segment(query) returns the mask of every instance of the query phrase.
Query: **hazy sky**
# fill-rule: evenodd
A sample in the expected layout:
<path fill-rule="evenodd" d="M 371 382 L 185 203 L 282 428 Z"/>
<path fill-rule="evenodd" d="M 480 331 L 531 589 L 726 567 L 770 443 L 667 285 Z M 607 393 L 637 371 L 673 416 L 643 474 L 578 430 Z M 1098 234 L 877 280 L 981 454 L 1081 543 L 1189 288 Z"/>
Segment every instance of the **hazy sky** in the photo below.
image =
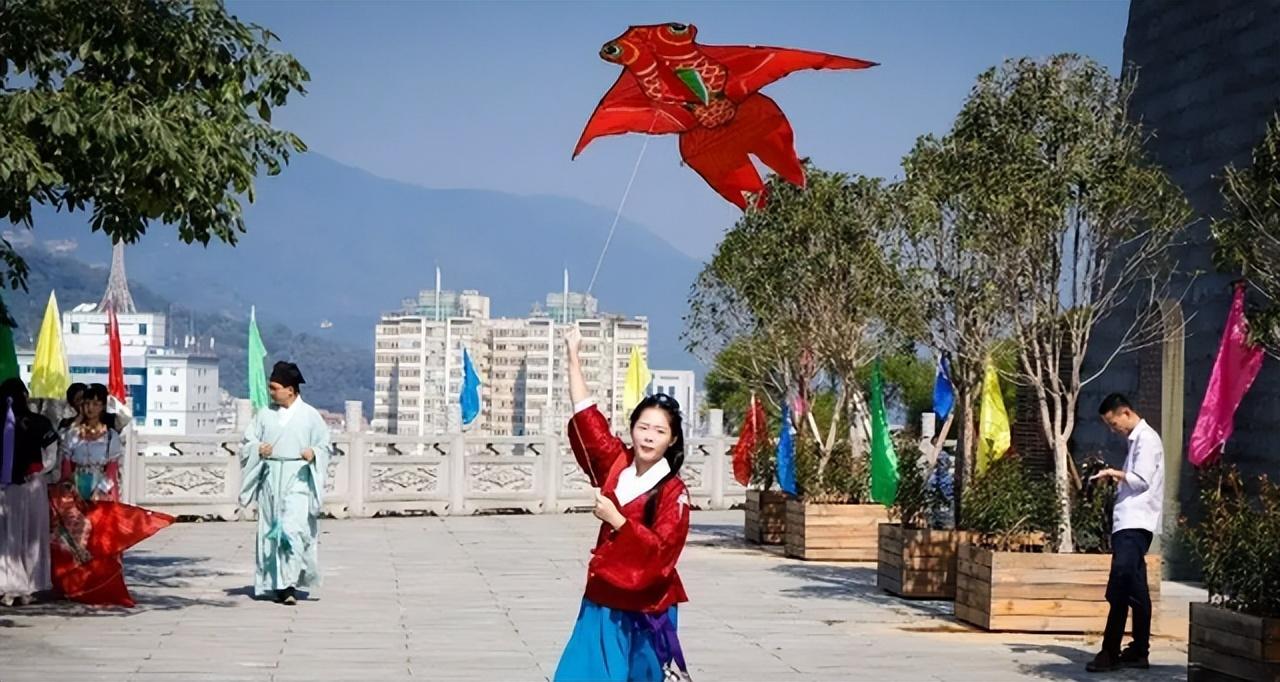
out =
<path fill-rule="evenodd" d="M 484 188 L 519 193 L 572 196 L 614 210 L 642 145 L 642 135 L 598 139 L 575 161 L 569 161 L 572 148 L 591 111 L 618 74 L 618 67 L 598 59 L 599 46 L 631 25 L 676 21 L 698 25 L 700 42 L 708 44 L 760 44 L 826 51 L 880 62 L 882 66 L 859 72 L 799 72 L 766 88 L 795 127 L 797 151 L 827 169 L 891 177 L 899 173 L 900 159 L 919 134 L 945 131 L 978 73 L 1006 58 L 1071 51 L 1093 57 L 1115 71 L 1120 65 L 1128 2 L 731 2 L 663 3 L 616 2 L 229 2 L 233 13 L 271 28 L 313 74 L 308 96 L 291 103 L 275 120 L 301 134 L 312 150 L 378 175 L 430 187 Z M 650 143 L 624 213 L 696 258 L 705 258 L 739 213 L 679 162 L 675 136 L 661 136 Z"/>

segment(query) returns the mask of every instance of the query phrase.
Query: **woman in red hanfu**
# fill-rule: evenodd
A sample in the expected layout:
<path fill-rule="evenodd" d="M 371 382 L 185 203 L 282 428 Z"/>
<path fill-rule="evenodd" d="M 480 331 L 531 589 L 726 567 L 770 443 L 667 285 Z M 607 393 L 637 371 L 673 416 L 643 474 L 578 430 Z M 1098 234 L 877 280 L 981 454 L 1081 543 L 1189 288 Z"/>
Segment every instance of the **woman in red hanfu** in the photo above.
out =
<path fill-rule="evenodd" d="M 123 450 L 119 434 L 103 421 L 108 390 L 100 384 L 93 384 L 85 390 L 79 416 L 64 433 L 61 449 L 61 482 L 50 489 L 50 504 L 52 511 L 52 576 L 54 587 L 68 598 L 85 604 L 133 606 L 134 602 L 123 581 L 122 552 L 174 522 L 174 517 L 119 502 L 121 489 L 120 472 Z"/>
<path fill-rule="evenodd" d="M 579 362 L 580 333 L 572 328 L 566 335 L 570 393 L 576 410 L 568 425 L 568 435 L 574 455 L 596 489 L 594 515 L 603 522 L 588 567 L 587 585 L 575 626 L 555 673 L 556 682 L 576 680 L 661 681 L 667 676 L 687 677 L 684 659 L 676 633 L 677 604 L 688 600 L 675 566 L 688 536 L 690 514 L 687 488 L 678 475 L 683 459 L 682 419 L 677 401 L 663 393 L 643 399 L 630 415 L 633 448 L 628 448 L 611 431 L 609 422 L 591 401 Z"/>

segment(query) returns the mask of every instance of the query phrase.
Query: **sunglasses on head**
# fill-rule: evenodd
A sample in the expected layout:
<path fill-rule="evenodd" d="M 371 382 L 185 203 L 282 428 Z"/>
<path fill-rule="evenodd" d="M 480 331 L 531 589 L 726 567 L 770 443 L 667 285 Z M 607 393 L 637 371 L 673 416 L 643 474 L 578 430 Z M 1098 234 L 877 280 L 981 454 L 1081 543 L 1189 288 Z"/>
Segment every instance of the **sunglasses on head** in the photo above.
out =
<path fill-rule="evenodd" d="M 680 406 L 677 400 L 670 396 L 664 393 L 657 393 L 652 396 L 653 401 L 657 404 L 664 407 L 669 407 L 679 412 Z"/>

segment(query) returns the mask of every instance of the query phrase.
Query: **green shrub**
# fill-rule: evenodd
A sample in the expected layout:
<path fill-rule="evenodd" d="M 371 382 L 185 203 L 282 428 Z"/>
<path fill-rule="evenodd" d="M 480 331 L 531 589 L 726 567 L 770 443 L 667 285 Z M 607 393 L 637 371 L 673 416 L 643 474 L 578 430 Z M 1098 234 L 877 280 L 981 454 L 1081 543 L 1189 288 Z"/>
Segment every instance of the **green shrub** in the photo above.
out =
<path fill-rule="evenodd" d="M 1194 556 L 1203 569 L 1203 581 L 1213 603 L 1239 612 L 1268 617 L 1280 617 L 1280 487 L 1263 476 L 1258 477 L 1258 493 L 1255 497 L 1248 493 L 1238 471 L 1233 467 L 1218 466 L 1201 474 L 1201 504 L 1204 520 L 1193 526 L 1183 519 L 1181 523 Z"/>
<path fill-rule="evenodd" d="M 1019 455 L 1010 453 L 992 463 L 962 491 L 963 528 L 979 533 L 982 546 L 1003 551 L 1043 551 L 1056 545 L 1061 520 L 1055 482 L 1051 476 L 1027 472 Z M 1043 533 L 1043 542 L 1034 540 Z"/>

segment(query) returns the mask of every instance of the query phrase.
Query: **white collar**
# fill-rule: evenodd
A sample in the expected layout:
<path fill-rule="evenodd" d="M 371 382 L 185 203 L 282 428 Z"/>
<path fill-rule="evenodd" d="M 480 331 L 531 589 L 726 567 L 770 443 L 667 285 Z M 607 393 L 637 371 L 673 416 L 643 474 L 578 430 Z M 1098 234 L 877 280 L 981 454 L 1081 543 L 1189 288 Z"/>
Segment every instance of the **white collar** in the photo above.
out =
<path fill-rule="evenodd" d="M 303 401 L 299 395 L 289 407 L 276 405 L 278 416 L 282 425 L 287 425 L 294 415 L 299 412 L 299 407 Z"/>
<path fill-rule="evenodd" d="M 652 465 L 643 475 L 637 475 L 636 462 L 634 458 L 630 465 L 621 472 L 615 490 L 615 494 L 620 506 L 624 506 L 650 490 L 664 477 L 671 472 L 670 465 L 665 457 Z"/>
<path fill-rule="evenodd" d="M 1140 432 L 1146 429 L 1151 428 L 1145 419 L 1141 419 L 1135 427 L 1130 433 L 1127 440 L 1132 443 L 1138 439 Z"/>

